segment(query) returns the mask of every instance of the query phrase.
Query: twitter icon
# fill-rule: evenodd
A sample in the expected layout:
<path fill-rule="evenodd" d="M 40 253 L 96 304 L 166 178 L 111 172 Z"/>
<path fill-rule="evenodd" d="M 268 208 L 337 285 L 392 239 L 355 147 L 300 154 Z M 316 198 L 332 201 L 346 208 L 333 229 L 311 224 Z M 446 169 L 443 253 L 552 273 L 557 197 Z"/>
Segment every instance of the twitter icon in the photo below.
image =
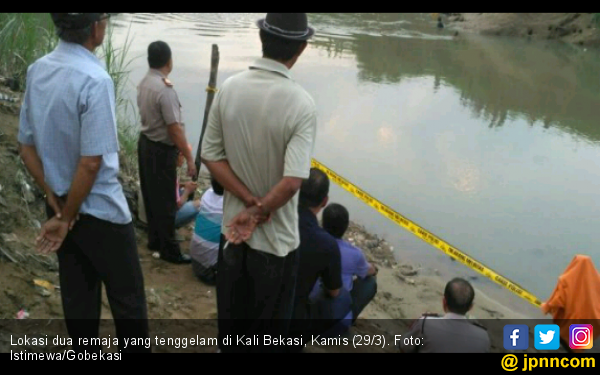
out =
<path fill-rule="evenodd" d="M 536 349 L 541 350 L 558 350 L 560 346 L 560 330 L 558 326 L 559 325 L 549 324 L 547 325 L 536 325 L 534 331 L 534 345 Z"/>

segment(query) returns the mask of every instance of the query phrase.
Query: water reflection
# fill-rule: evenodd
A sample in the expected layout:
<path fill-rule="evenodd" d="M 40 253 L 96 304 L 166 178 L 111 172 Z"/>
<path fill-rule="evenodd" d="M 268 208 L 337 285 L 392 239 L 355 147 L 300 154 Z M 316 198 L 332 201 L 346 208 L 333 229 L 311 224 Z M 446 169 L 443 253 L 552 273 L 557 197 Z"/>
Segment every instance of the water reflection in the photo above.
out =
<path fill-rule="evenodd" d="M 316 29 L 318 35 L 327 36 L 337 36 L 342 35 L 351 36 L 357 34 L 376 36 L 391 36 L 407 38 L 432 39 L 448 38 L 450 33 L 436 28 L 437 22 L 427 13 L 311 13 L 309 16 L 309 21 Z"/>
<path fill-rule="evenodd" d="M 397 139 L 394 128 L 387 124 L 381 124 L 377 131 L 377 137 L 380 144 L 382 146 L 385 148 L 393 147 Z"/>
<path fill-rule="evenodd" d="M 538 123 L 545 128 L 555 127 L 594 142 L 600 141 L 600 127 L 594 125 L 600 117 L 600 69 L 598 63 L 599 54 L 593 50 L 585 52 L 575 47 L 544 43 L 539 43 L 470 36 L 460 36 L 451 40 L 440 39 L 428 40 L 357 34 L 353 34 L 351 39 L 342 39 L 322 36 L 314 40 L 313 46 L 327 52 L 330 57 L 353 55 L 356 59 L 359 81 L 383 84 L 397 84 L 408 78 L 421 77 L 432 77 L 432 91 L 437 94 L 441 85 L 451 86 L 458 91 L 462 105 L 470 109 L 473 115 L 485 121 L 490 128 L 500 127 L 520 116 L 531 125 Z"/>

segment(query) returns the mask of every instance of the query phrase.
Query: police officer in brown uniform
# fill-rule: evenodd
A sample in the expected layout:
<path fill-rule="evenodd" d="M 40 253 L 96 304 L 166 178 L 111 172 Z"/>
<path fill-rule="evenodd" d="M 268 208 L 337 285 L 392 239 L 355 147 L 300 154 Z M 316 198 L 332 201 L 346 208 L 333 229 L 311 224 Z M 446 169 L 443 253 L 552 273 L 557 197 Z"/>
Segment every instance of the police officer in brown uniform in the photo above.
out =
<path fill-rule="evenodd" d="M 196 177 L 195 161 L 189 149 L 182 122 L 181 107 L 177 94 L 168 78 L 173 66 L 170 47 L 164 42 L 157 41 L 150 44 L 148 48 L 148 61 L 150 69 L 139 85 L 137 101 L 141 118 L 141 132 L 138 144 L 138 152 L 140 181 L 148 225 L 148 248 L 159 252 L 162 259 L 176 264 L 191 263 L 191 258 L 187 255 L 182 254 L 179 245 L 175 238 L 175 220 L 177 209 L 176 193 L 177 175 L 177 160 L 180 152 L 187 162 L 189 177 Z"/>
<path fill-rule="evenodd" d="M 475 295 L 475 290 L 467 280 L 460 278 L 455 278 L 447 283 L 442 301 L 445 315 L 431 314 L 427 313 L 415 321 L 406 335 L 402 335 L 399 350 L 404 353 L 489 353 L 491 349 L 491 342 L 486 328 L 474 320 L 467 318 L 467 314 L 472 308 Z"/>

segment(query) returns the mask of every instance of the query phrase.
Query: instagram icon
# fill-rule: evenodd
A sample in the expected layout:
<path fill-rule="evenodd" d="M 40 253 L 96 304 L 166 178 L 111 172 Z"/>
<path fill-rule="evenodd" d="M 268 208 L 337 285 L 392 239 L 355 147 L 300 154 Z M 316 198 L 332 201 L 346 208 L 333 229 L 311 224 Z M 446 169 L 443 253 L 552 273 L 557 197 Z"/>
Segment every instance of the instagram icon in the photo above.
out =
<path fill-rule="evenodd" d="M 569 347 L 572 349 L 591 349 L 593 346 L 593 326 L 589 324 L 574 324 L 570 325 L 569 334 Z"/>

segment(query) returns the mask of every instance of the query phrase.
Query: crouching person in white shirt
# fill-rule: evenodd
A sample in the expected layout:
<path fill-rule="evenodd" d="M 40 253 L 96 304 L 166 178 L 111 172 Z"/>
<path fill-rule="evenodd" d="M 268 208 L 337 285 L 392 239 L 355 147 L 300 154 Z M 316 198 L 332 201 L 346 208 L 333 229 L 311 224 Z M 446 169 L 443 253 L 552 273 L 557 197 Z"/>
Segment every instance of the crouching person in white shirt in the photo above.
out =
<path fill-rule="evenodd" d="M 216 285 L 218 251 L 221 233 L 221 229 L 223 218 L 223 196 L 224 190 L 213 177 L 211 179 L 211 187 L 203 194 L 200 203 L 199 212 L 196 218 L 194 233 L 191 240 L 190 249 L 190 255 L 192 259 L 192 269 L 195 275 L 202 281 L 207 284 L 212 286 Z"/>

